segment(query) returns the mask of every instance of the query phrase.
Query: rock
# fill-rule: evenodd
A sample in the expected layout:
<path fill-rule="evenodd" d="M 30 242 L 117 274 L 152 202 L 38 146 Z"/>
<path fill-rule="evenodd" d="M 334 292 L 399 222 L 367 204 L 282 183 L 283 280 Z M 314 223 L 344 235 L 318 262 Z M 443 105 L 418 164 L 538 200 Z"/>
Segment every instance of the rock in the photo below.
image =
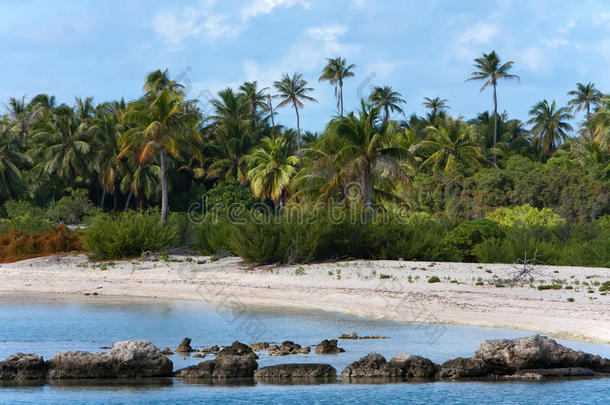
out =
<path fill-rule="evenodd" d="M 0 361 L 0 380 L 24 380 L 45 379 L 48 369 L 48 364 L 43 359 L 43 357 L 32 354 L 17 353 L 10 356 L 4 361 Z"/>
<path fill-rule="evenodd" d="M 374 335 L 370 335 L 359 337 L 356 333 L 352 333 L 350 334 L 343 334 L 338 338 L 341 339 L 349 340 L 366 339 L 386 339 L 389 337 L 383 336 Z"/>
<path fill-rule="evenodd" d="M 172 350 L 167 347 L 161 350 L 161 352 L 162 354 L 167 356 L 169 355 L 173 355 L 175 354 Z"/>
<path fill-rule="evenodd" d="M 455 359 L 447 361 L 440 366 L 440 371 L 437 375 L 441 378 L 457 379 L 464 378 L 469 378 L 486 376 L 489 371 L 482 359 L 476 358 L 465 358 L 459 357 Z"/>
<path fill-rule="evenodd" d="M 250 344 L 249 346 L 252 350 L 257 351 L 261 351 L 267 349 L 271 346 L 272 342 L 259 342 L 261 343 Z"/>
<path fill-rule="evenodd" d="M 289 341 L 285 341 L 280 345 L 274 345 L 269 347 L 268 352 L 269 356 L 279 356 L 299 354 L 306 354 L 311 351 L 311 347 L 304 347 L 304 348 L 297 344 L 293 342 Z"/>
<path fill-rule="evenodd" d="M 327 364 L 283 364 L 280 365 L 264 367 L 258 370 L 254 373 L 254 377 L 263 379 L 268 378 L 336 378 L 336 370 L 331 366 Z"/>
<path fill-rule="evenodd" d="M 57 353 L 50 359 L 48 378 L 55 379 L 118 378 L 149 377 L 168 377 L 172 375 L 173 363 L 163 355 L 159 349 L 149 342 L 141 341 L 127 341 L 115 343 L 109 352 L 101 353 L 93 353 L 78 351 Z"/>
<path fill-rule="evenodd" d="M 226 356 L 199 363 L 198 365 L 192 366 L 179 370 L 175 374 L 176 377 L 187 378 L 236 378 L 253 377 L 254 371 L 259 367 L 254 358 L 250 356 Z"/>
<path fill-rule="evenodd" d="M 356 340 L 354 339 L 359 339 L 358 335 L 356 333 L 353 333 L 349 334 L 343 334 L 338 338 L 341 339 L 351 339 Z"/>
<path fill-rule="evenodd" d="M 504 379 L 529 380 L 541 380 L 548 377 L 590 377 L 596 374 L 590 369 L 578 367 L 573 368 L 564 368 L 542 369 L 520 370 L 513 375 L 505 376 Z"/>
<path fill-rule="evenodd" d="M 369 353 L 368 355 L 349 365 L 342 371 L 341 375 L 344 379 L 355 378 L 377 378 L 381 377 L 385 378 L 394 377 L 400 377 L 404 375 L 401 369 L 391 367 L 390 365 L 383 356 L 377 353 Z"/>
<path fill-rule="evenodd" d="M 341 353 L 346 351 L 342 348 L 337 347 L 337 341 L 336 339 L 330 340 L 325 339 L 319 344 L 315 347 L 315 353 L 320 354 L 336 354 Z"/>
<path fill-rule="evenodd" d="M 575 351 L 559 344 L 555 340 L 539 335 L 528 337 L 509 340 L 505 339 L 484 341 L 476 352 L 475 357 L 483 360 L 492 373 L 499 374 L 512 374 L 519 370 L 526 369 L 541 369 L 581 367 L 600 372 L 610 372 L 610 360 L 580 351 Z"/>
<path fill-rule="evenodd" d="M 188 338 L 184 338 L 180 345 L 174 350 L 178 353 L 189 353 L 194 352 L 194 350 L 191 346 L 190 344 L 192 340 L 191 339 L 187 337 Z"/>
<path fill-rule="evenodd" d="M 205 358 L 206 356 L 206 354 L 204 353 L 197 353 L 191 356 L 194 358 Z"/>
<path fill-rule="evenodd" d="M 440 366 L 430 360 L 423 357 L 406 354 L 398 354 L 391 359 L 389 363 L 391 367 L 401 369 L 407 378 L 432 378 L 440 370 Z"/>
<path fill-rule="evenodd" d="M 254 359 L 260 358 L 254 353 L 253 349 L 246 345 L 237 341 L 235 341 L 232 345 L 224 348 L 216 354 L 216 358 L 227 356 L 244 356 L 251 357 Z"/>
<path fill-rule="evenodd" d="M 210 354 L 219 352 L 220 350 L 219 346 L 215 345 L 212 346 L 208 348 L 203 348 L 201 349 L 201 353 Z"/>

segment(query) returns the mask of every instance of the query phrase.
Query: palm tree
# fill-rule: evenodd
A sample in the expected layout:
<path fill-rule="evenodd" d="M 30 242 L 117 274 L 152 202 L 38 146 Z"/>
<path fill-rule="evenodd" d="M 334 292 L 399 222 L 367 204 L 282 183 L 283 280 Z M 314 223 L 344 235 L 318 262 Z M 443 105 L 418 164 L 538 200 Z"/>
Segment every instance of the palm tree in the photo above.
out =
<path fill-rule="evenodd" d="M 425 97 L 422 105 L 427 108 L 432 110 L 432 116 L 437 117 L 438 113 L 446 111 L 449 108 L 447 104 L 449 100 L 438 97 L 433 98 Z"/>
<path fill-rule="evenodd" d="M 320 77 L 319 76 L 319 81 L 329 81 L 330 84 L 334 86 L 335 96 L 337 99 L 337 107 L 341 117 L 343 115 L 344 108 L 343 105 L 343 83 L 345 78 L 351 77 L 355 76 L 353 70 L 357 66 L 353 64 L 348 65 L 345 59 L 339 57 L 335 58 L 327 58 L 327 64 L 324 68 Z"/>
<path fill-rule="evenodd" d="M 98 176 L 98 181 L 102 189 L 102 195 L 100 201 L 100 206 L 104 207 L 106 193 L 115 196 L 115 205 L 116 203 L 116 186 L 119 175 L 119 167 L 118 156 L 120 152 L 119 140 L 122 130 L 121 125 L 116 115 L 108 112 L 111 107 L 107 105 L 103 104 L 96 108 L 96 117 L 94 125 L 94 129 L 95 135 L 92 143 L 93 147 L 93 156 L 90 164 Z"/>
<path fill-rule="evenodd" d="M 587 128 L 591 118 L 591 107 L 596 107 L 600 105 L 603 95 L 600 91 L 596 89 L 593 83 L 589 83 L 585 85 L 581 83 L 576 83 L 577 89 L 568 92 L 567 94 L 573 98 L 568 102 L 568 106 L 572 108 L 572 111 L 577 112 L 584 110 L 586 113 L 586 119 L 584 128 L 584 132 L 590 142 L 592 139 L 592 132 Z"/>
<path fill-rule="evenodd" d="M 353 112 L 344 117 L 340 117 L 331 121 L 328 126 L 328 131 L 331 135 L 330 142 L 335 144 L 336 152 L 333 159 L 336 166 L 341 168 L 329 185 L 330 191 L 340 183 L 354 179 L 358 180 L 362 186 L 361 201 L 367 208 L 372 206 L 374 176 L 379 178 L 391 176 L 405 177 L 399 162 L 409 157 L 409 150 L 391 144 L 391 140 L 398 128 L 393 122 L 385 122 L 380 125 L 376 124 L 379 108 L 368 105 L 361 99 L 361 110 L 356 116 Z"/>
<path fill-rule="evenodd" d="M 592 116 L 590 121 L 587 126 L 591 132 L 595 142 L 603 148 L 610 150 L 610 98 L 606 96 L 601 101 L 601 105 Z"/>
<path fill-rule="evenodd" d="M 168 213 L 168 160 L 170 155 L 176 157 L 182 152 L 188 152 L 202 162 L 201 152 L 192 145 L 203 141 L 196 129 L 199 122 L 200 115 L 194 107 L 194 101 L 185 101 L 182 94 L 168 89 L 162 89 L 158 95 L 152 89 L 141 99 L 132 103 L 124 116 L 125 120 L 136 125 L 136 127 L 126 131 L 120 140 L 121 151 L 118 157 L 134 155 L 139 166 L 145 166 L 157 155 L 160 163 L 161 177 L 161 221 L 166 221 Z"/>
<path fill-rule="evenodd" d="M 216 115 L 213 117 L 217 123 L 222 123 L 228 121 L 242 120 L 245 114 L 250 106 L 245 102 L 245 98 L 240 96 L 234 92 L 230 87 L 218 92 L 218 98 L 211 100 L 210 103 L 214 108 Z"/>
<path fill-rule="evenodd" d="M 9 198 L 13 197 L 11 184 L 17 185 L 21 182 L 22 176 L 21 170 L 32 163 L 29 157 L 22 152 L 19 147 L 19 142 L 15 134 L 11 129 L 11 126 L 5 119 L 0 122 L 0 195 Z"/>
<path fill-rule="evenodd" d="M 124 168 L 124 172 L 120 184 L 120 189 L 122 193 L 128 195 L 124 210 L 128 210 L 131 202 L 132 196 L 135 196 L 137 205 L 141 205 L 143 198 L 150 199 L 158 190 L 158 186 L 161 180 L 161 170 L 159 166 L 154 164 L 140 165 L 132 158 L 133 162 Z"/>
<path fill-rule="evenodd" d="M 466 168 L 477 167 L 481 167 L 481 161 L 484 157 L 482 149 L 475 139 L 476 135 L 472 126 L 464 123 L 460 118 L 456 120 L 451 120 L 439 127 L 429 126 L 427 130 L 429 137 L 419 143 L 418 148 L 424 152 L 426 159 L 422 162 L 421 167 L 431 166 L 436 170 L 440 170 L 448 174 L 456 176 L 460 176 Z"/>
<path fill-rule="evenodd" d="M 301 134 L 300 127 L 299 108 L 303 108 L 303 101 L 316 102 L 318 100 L 306 94 L 313 91 L 313 88 L 307 87 L 308 82 L 302 78 L 302 74 L 298 73 L 294 73 L 292 77 L 285 73 L 283 73 L 281 81 L 274 81 L 274 87 L 277 89 L 278 93 L 275 97 L 280 98 L 280 102 L 277 107 L 282 107 L 290 105 L 295 109 L 297 122 L 297 145 L 300 149 L 300 142 Z"/>
<path fill-rule="evenodd" d="M 375 87 L 369 97 L 369 101 L 378 109 L 384 111 L 384 117 L 383 122 L 387 123 L 390 117 L 390 111 L 395 112 L 404 113 L 400 105 L 407 102 L 401 98 L 400 92 L 395 91 L 389 86 L 382 87 Z"/>
<path fill-rule="evenodd" d="M 265 92 L 269 89 L 266 87 L 259 90 L 258 87 L 257 80 L 252 82 L 246 82 L 240 86 L 239 90 L 242 92 L 242 96 L 246 105 L 247 105 L 250 111 L 249 111 L 253 119 L 254 126 L 257 126 L 257 122 L 259 115 L 259 109 L 263 111 L 267 110 L 268 107 L 267 102 L 267 96 Z"/>
<path fill-rule="evenodd" d="M 148 74 L 145 80 L 145 84 L 143 86 L 143 91 L 146 93 L 151 93 L 155 95 L 159 95 L 163 90 L 166 90 L 181 93 L 184 88 L 184 86 L 170 79 L 169 70 L 167 69 L 163 71 L 156 70 Z"/>
<path fill-rule="evenodd" d="M 555 150 L 561 142 L 567 138 L 567 133 L 573 129 L 567 121 L 573 118 L 568 107 L 557 108 L 555 99 L 550 105 L 546 99 L 537 104 L 530 110 L 529 115 L 533 117 L 527 122 L 534 125 L 531 130 L 534 144 L 545 154 L 549 154 Z"/>
<path fill-rule="evenodd" d="M 481 92 L 491 85 L 493 88 L 494 114 L 494 149 L 497 142 L 497 118 L 498 114 L 497 109 L 497 85 L 499 80 L 520 80 L 519 76 L 508 73 L 512 68 L 514 63 L 513 61 L 509 61 L 503 64 L 494 50 L 488 54 L 483 53 L 482 57 L 474 59 L 474 66 L 477 70 L 471 73 L 471 77 L 466 81 L 471 81 L 475 80 L 484 82 L 480 90 Z M 494 165 L 496 162 L 496 156 L 494 153 Z"/>
<path fill-rule="evenodd" d="M 289 139 L 283 136 L 275 136 L 271 137 L 266 137 L 261 140 L 260 146 L 256 147 L 246 158 L 251 168 L 247 173 L 254 196 L 263 200 L 269 197 L 276 206 L 283 201 L 286 188 L 292 178 L 297 171 L 297 166 L 299 162 L 298 157 L 292 155 L 292 149 Z"/>

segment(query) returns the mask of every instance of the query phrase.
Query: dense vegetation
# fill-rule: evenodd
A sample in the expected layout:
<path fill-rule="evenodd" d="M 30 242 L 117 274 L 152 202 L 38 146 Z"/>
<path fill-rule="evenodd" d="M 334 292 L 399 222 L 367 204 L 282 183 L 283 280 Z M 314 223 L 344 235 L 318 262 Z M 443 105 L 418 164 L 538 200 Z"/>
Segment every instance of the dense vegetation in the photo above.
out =
<path fill-rule="evenodd" d="M 343 83 L 357 74 L 357 67 L 340 58 L 329 59 L 318 80 L 330 82 L 337 97 L 337 112 L 321 134 L 301 130 L 300 110 L 315 101 L 313 91 L 300 73 L 284 74 L 269 90 L 251 82 L 221 91 L 211 103 L 214 112 L 206 116 L 197 101 L 188 99 L 184 86 L 172 80 L 167 71 L 154 71 L 146 77 L 141 98 L 128 102 L 121 100 L 95 104 L 93 98 L 76 98 L 75 105 L 57 104 L 53 96 L 41 94 L 26 101 L 25 97 L 9 99 L 0 122 L 0 202 L 2 206 L 1 234 L 41 234 L 60 224 L 92 223 L 85 235 L 85 246 L 100 257 L 123 257 L 184 244 L 187 224 L 185 215 L 179 223 L 167 223 L 170 212 L 191 212 L 198 248 L 211 253 L 235 253 L 252 262 L 295 262 L 347 257 L 444 260 L 513 261 L 533 254 L 555 264 L 610 265 L 610 99 L 591 84 L 577 84 L 568 106 L 558 106 L 554 100 L 542 100 L 530 109 L 531 120 L 522 122 L 498 110 L 497 95 L 504 80 L 517 79 L 512 62 L 502 63 L 495 51 L 476 59 L 471 77 L 493 92 L 493 113 L 484 112 L 469 120 L 449 114 L 449 101 L 438 97 L 424 99 L 427 116 L 406 115 L 407 98 L 388 86 L 376 87 L 356 112 L 343 111 Z M 296 129 L 276 125 L 275 116 L 283 106 L 294 110 Z M 361 213 L 357 221 L 330 220 L 328 213 L 335 209 Z M 583 123 L 572 122 L 577 111 L 585 112 Z M 116 213 L 138 208 L 141 213 Z M 295 215 L 307 221 L 291 221 Z"/>

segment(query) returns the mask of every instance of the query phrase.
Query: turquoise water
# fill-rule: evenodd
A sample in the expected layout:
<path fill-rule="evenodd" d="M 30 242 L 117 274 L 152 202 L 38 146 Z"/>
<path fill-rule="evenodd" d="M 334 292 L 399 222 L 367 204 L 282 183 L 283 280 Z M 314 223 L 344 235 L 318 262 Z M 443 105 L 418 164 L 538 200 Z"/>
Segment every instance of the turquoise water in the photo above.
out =
<path fill-rule="evenodd" d="M 292 362 L 323 362 L 331 364 L 340 372 L 346 365 L 371 351 L 376 351 L 389 358 L 398 353 L 420 354 L 439 363 L 458 356 L 471 356 L 483 339 L 512 338 L 532 334 L 527 332 L 493 328 L 412 324 L 366 319 L 318 311 L 284 310 L 261 308 L 231 308 L 211 304 L 174 301 L 151 301 L 124 300 L 107 304 L 99 303 L 97 297 L 38 299 L 30 297 L 25 299 L 0 298 L 0 359 L 19 351 L 41 354 L 47 358 L 55 352 L 67 350 L 82 350 L 95 351 L 116 341 L 130 339 L 148 339 L 158 346 L 175 348 L 185 336 L 192 338 L 194 347 L 231 344 L 235 339 L 245 343 L 292 340 L 302 345 L 313 345 L 326 338 L 336 338 L 342 333 L 356 332 L 360 335 L 374 334 L 388 336 L 386 340 L 341 340 L 340 344 L 347 352 L 337 355 L 320 356 L 315 354 L 281 357 L 260 356 L 259 366 Z M 583 403 L 608 404 L 610 396 L 610 379 L 576 380 L 539 383 L 526 382 L 494 383 L 482 382 L 412 383 L 375 385 L 337 384 L 289 386 L 262 384 L 252 384 L 237 386 L 215 386 L 187 383 L 174 379 L 163 379 L 141 383 L 128 382 L 86 381 L 85 385 L 63 384 L 20 387 L 0 387 L 0 403 L 140 404 L 217 403 L 440 403 L 470 404 L 475 403 L 538 404 L 556 403 L 575 404 Z M 610 346 L 567 341 L 560 342 L 571 347 L 610 357 Z M 198 363 L 201 359 L 179 356 L 171 356 L 175 369 Z"/>

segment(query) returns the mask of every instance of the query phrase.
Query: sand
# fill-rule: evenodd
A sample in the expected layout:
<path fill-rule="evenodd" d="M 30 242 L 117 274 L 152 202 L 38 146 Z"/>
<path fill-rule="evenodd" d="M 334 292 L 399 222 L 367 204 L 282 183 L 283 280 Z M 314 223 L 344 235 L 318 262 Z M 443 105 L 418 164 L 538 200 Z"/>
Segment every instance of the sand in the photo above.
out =
<path fill-rule="evenodd" d="M 599 284 L 610 280 L 610 268 L 598 268 L 537 266 L 524 283 L 509 282 L 522 267 L 516 265 L 390 261 L 353 261 L 284 266 L 248 266 L 238 258 L 225 258 L 214 262 L 208 257 L 172 256 L 169 262 L 155 259 L 91 263 L 85 255 L 38 258 L 0 266 L 0 295 L 57 293 L 95 296 L 99 300 L 121 297 L 136 297 L 195 300 L 221 303 L 234 307 L 253 305 L 295 307 L 339 312 L 365 317 L 421 323 L 422 330 L 432 343 L 443 330 L 437 324 L 455 324 L 516 329 L 541 333 L 560 338 L 610 344 L 610 296 L 599 291 Z M 562 289 L 538 290 L 537 286 L 550 284 L 562 281 Z M 434 275 L 441 281 L 429 284 L 428 279 Z"/>

